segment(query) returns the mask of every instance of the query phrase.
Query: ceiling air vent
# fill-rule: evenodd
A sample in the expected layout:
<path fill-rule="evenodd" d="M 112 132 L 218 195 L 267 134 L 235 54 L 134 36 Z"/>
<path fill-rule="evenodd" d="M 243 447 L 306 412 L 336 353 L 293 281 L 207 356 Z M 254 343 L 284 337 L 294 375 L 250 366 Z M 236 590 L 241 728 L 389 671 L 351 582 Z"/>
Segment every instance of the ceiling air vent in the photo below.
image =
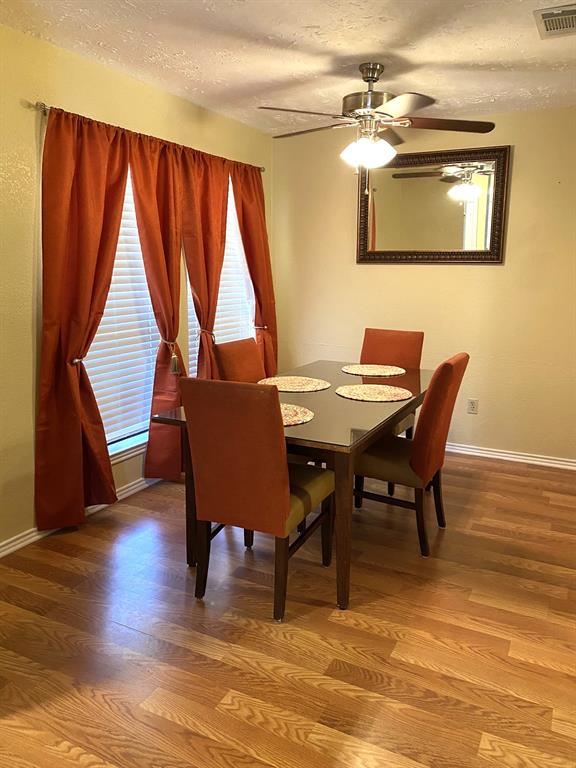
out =
<path fill-rule="evenodd" d="M 551 8 L 539 9 L 533 12 L 535 17 L 540 36 L 543 39 L 576 34 L 576 4 L 572 4 Z"/>

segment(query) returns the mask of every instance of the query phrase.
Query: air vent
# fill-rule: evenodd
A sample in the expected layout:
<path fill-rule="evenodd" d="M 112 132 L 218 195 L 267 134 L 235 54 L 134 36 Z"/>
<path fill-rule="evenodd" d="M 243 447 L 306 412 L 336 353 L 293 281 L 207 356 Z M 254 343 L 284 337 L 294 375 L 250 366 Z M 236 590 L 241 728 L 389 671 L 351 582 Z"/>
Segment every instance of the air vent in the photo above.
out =
<path fill-rule="evenodd" d="M 541 39 L 547 39 L 567 35 L 572 35 L 576 34 L 576 4 L 572 4 L 550 8 L 535 10 L 534 14 Z"/>

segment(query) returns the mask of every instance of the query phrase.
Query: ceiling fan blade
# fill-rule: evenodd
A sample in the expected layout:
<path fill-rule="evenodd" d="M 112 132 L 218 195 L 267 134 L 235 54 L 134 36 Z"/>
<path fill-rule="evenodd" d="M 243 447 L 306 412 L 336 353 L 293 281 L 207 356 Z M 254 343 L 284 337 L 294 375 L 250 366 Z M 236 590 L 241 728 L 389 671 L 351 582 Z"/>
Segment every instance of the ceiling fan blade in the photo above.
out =
<path fill-rule="evenodd" d="M 435 99 L 422 94 L 408 92 L 397 96 L 382 105 L 375 110 L 379 113 L 388 115 L 393 118 L 400 118 L 435 103 Z"/>
<path fill-rule="evenodd" d="M 439 181 L 449 183 L 453 183 L 457 182 L 462 181 L 462 178 L 458 176 L 451 176 L 443 175 L 439 180 Z"/>
<path fill-rule="evenodd" d="M 377 136 L 383 139 L 393 146 L 396 146 L 404 143 L 404 139 L 401 138 L 398 133 L 393 130 L 394 129 L 387 127 L 389 128 L 382 129 L 378 131 Z"/>
<path fill-rule="evenodd" d="M 340 114 L 335 114 L 301 110 L 296 109 L 280 108 L 271 107 L 265 106 L 261 106 L 257 109 L 264 110 L 282 112 L 301 114 L 322 116 L 335 118 L 336 119 L 346 119 L 344 115 Z"/>
<path fill-rule="evenodd" d="M 443 173 L 440 171 L 432 171 L 428 172 L 415 172 L 397 173 L 393 173 L 392 177 L 397 179 L 406 178 L 412 178 L 435 177 L 442 177 Z"/>
<path fill-rule="evenodd" d="M 421 117 L 409 117 L 411 128 L 454 131 L 483 133 L 487 133 L 493 130 L 495 126 L 493 122 L 444 119 Z"/>
<path fill-rule="evenodd" d="M 356 123 L 340 124 L 332 124 L 316 128 L 298 131 L 274 136 L 271 138 L 275 139 L 284 138 L 316 132 L 325 130 L 329 129 L 349 127 L 356 127 Z"/>

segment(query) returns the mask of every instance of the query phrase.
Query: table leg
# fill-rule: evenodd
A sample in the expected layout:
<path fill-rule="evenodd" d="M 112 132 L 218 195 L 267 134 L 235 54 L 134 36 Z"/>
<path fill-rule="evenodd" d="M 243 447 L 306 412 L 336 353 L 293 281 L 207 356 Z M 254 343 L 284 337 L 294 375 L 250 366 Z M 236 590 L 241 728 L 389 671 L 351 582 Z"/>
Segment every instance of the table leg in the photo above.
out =
<path fill-rule="evenodd" d="M 350 454 L 342 453 L 335 453 L 334 458 L 335 484 L 335 523 L 336 545 L 337 595 L 337 602 L 340 609 L 344 610 L 348 607 L 350 586 L 351 536 L 351 530 L 353 499 L 353 458 Z"/>
<path fill-rule="evenodd" d="M 194 482 L 190 449 L 186 427 L 182 428 L 182 452 L 185 477 L 185 507 L 186 529 L 186 557 L 188 566 L 196 566 L 197 559 L 196 554 L 196 541 L 197 537 L 196 532 L 196 514 L 195 499 Z"/>

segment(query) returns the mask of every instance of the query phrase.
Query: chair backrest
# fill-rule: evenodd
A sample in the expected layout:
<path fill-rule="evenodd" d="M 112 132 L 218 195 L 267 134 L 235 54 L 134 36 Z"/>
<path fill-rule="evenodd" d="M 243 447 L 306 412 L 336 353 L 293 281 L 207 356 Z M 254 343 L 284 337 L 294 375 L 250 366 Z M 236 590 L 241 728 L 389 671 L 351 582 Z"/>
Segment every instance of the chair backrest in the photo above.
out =
<path fill-rule="evenodd" d="M 277 388 L 272 386 L 188 378 L 181 378 L 180 384 L 191 454 L 194 479 L 197 518 L 283 536 L 285 522 L 289 515 L 290 495 L 285 438 Z"/>
<path fill-rule="evenodd" d="M 217 345 L 214 346 L 216 359 L 221 380 L 251 383 L 256 383 L 266 377 L 263 361 L 257 344 L 254 339 L 249 338 Z"/>
<path fill-rule="evenodd" d="M 410 369 L 420 368 L 424 333 L 420 331 L 408 331 L 366 328 L 360 359 L 361 364 L 373 364 L 394 365 Z"/>
<path fill-rule="evenodd" d="M 444 463 L 445 447 L 456 398 L 469 360 L 469 354 L 459 353 L 444 362 L 435 370 L 426 393 L 416 427 L 410 461 L 412 468 L 424 483 L 428 483 Z"/>

